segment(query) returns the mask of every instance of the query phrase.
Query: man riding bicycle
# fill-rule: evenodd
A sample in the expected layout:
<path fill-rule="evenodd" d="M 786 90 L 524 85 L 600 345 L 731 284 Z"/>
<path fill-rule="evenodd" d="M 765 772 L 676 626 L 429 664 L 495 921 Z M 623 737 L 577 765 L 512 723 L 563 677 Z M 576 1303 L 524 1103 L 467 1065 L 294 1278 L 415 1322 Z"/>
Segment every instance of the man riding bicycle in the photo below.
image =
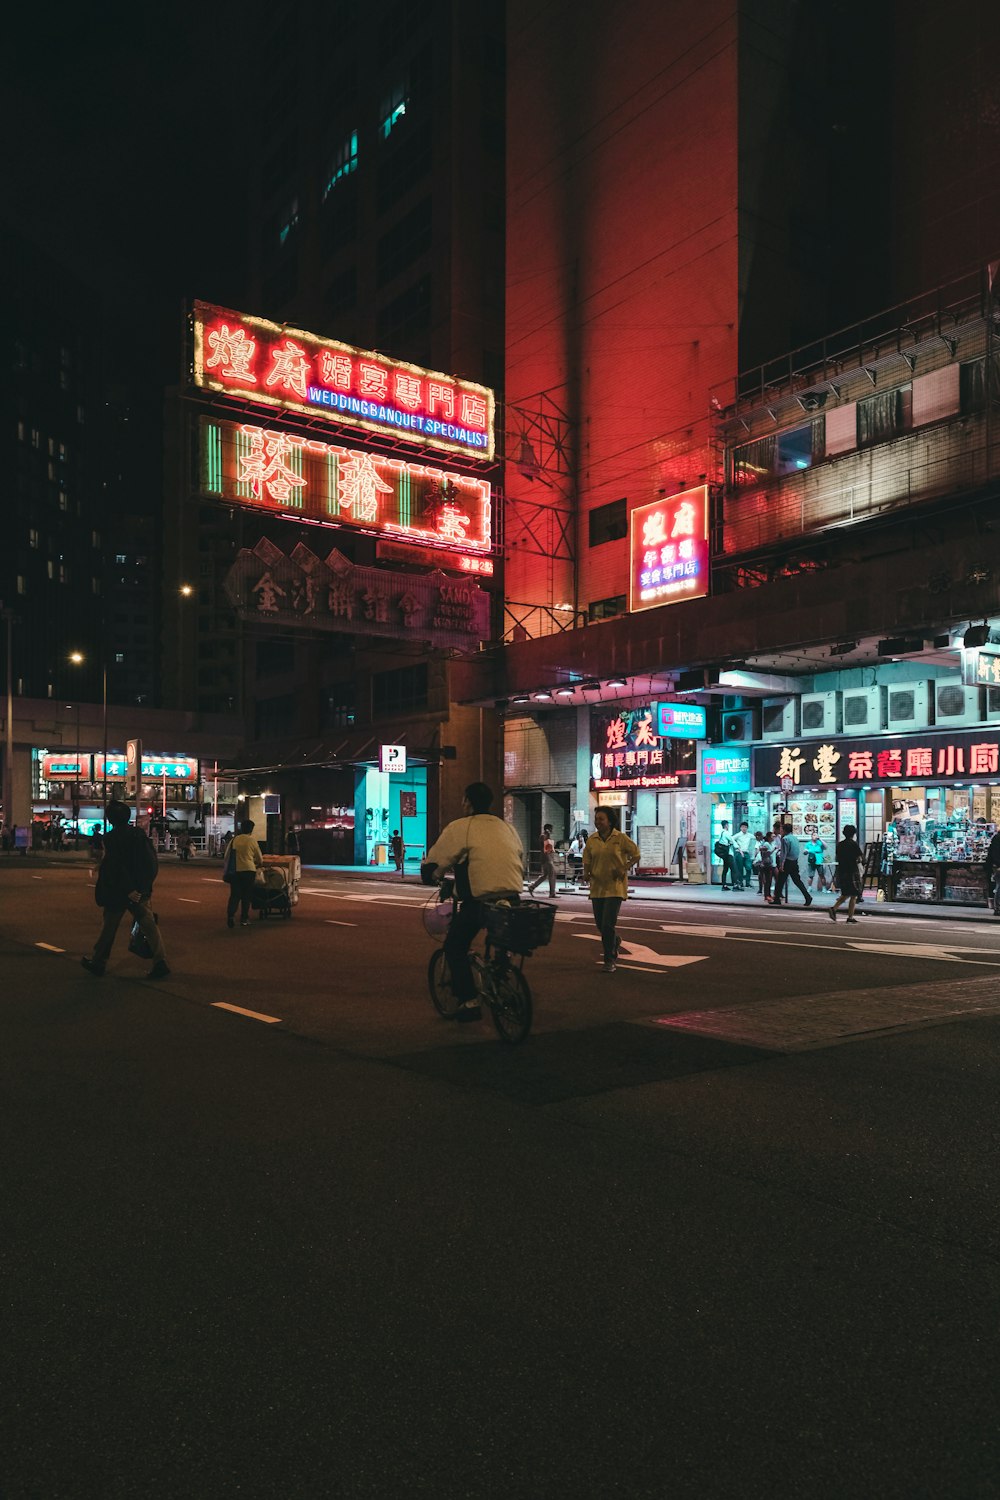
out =
<path fill-rule="evenodd" d="M 494 792 L 483 782 L 472 783 L 464 790 L 463 815 L 446 826 L 426 857 L 421 873 L 427 884 L 440 881 L 449 870 L 453 871 L 459 905 L 444 943 L 455 997 L 463 1003 L 455 1018 L 461 1021 L 477 1021 L 481 1014 L 469 959 L 469 948 L 486 924 L 484 902 L 504 899 L 516 903 L 523 885 L 524 853 L 518 833 L 507 823 L 489 812 Z"/>

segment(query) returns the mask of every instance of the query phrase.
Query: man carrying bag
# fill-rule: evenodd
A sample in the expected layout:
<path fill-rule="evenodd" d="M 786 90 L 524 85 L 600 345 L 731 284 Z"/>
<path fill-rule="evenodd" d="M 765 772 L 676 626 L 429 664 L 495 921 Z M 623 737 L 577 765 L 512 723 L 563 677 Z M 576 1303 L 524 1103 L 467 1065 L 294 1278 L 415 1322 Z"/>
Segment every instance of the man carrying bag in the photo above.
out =
<path fill-rule="evenodd" d="M 104 854 L 97 880 L 95 899 L 104 912 L 102 928 L 91 957 L 81 959 L 82 966 L 97 978 L 103 975 L 122 918 L 127 910 L 134 917 L 148 946 L 154 964 L 146 977 L 152 979 L 165 978 L 170 972 L 165 959 L 165 950 L 151 906 L 152 889 L 158 870 L 158 860 L 151 842 L 142 830 L 129 826 L 130 808 L 123 803 L 111 803 L 107 810 L 107 822 L 111 825 L 104 844 Z"/>

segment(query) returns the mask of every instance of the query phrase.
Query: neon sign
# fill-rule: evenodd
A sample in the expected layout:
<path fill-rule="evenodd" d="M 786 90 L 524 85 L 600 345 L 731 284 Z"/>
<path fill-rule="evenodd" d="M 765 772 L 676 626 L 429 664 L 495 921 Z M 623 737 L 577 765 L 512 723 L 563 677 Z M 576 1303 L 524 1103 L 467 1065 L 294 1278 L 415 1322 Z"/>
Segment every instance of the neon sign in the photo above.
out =
<path fill-rule="evenodd" d="M 975 730 L 962 734 L 929 733 L 901 739 L 881 738 L 869 740 L 835 738 L 819 744 L 791 745 L 754 749 L 755 786 L 778 784 L 787 777 L 793 785 L 855 785 L 898 782 L 913 783 L 936 779 L 1000 776 L 1000 737 L 995 730 Z"/>
<path fill-rule="evenodd" d="M 350 449 L 286 432 L 203 417 L 200 422 L 200 486 L 202 493 L 235 504 L 265 509 L 292 519 L 322 524 L 355 526 L 395 538 L 455 550 L 489 552 L 492 535 L 491 487 L 485 480 L 389 456 Z M 469 566 L 467 572 L 486 571 Z"/>
<path fill-rule="evenodd" d="M 704 706 L 684 703 L 659 702 L 653 705 L 656 736 L 663 738 L 700 739 L 707 737 L 707 711 Z"/>
<path fill-rule="evenodd" d="M 168 781 L 193 783 L 198 781 L 198 760 L 192 757 L 170 757 L 142 755 L 142 778 L 147 781 L 162 780 L 165 776 Z M 95 780 L 125 780 L 128 770 L 126 755 L 118 753 L 109 753 L 105 771 L 103 755 L 98 754 L 93 757 Z"/>
<path fill-rule="evenodd" d="M 488 462 L 494 458 L 494 394 L 483 386 L 255 317 L 198 302 L 194 304 L 194 382 L 198 386 L 267 406 L 328 417 L 331 422 Z"/>
<path fill-rule="evenodd" d="M 636 611 L 707 595 L 709 583 L 708 511 L 708 487 L 702 486 L 634 509 L 630 517 L 630 611 Z"/>

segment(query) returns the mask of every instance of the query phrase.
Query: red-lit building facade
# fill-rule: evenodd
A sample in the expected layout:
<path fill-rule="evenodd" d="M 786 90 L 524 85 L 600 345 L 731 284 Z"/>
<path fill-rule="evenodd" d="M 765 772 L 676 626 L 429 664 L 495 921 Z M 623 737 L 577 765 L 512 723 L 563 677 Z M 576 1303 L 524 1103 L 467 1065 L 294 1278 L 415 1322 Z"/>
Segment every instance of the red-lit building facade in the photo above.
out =
<path fill-rule="evenodd" d="M 853 816 L 871 837 L 966 857 L 978 829 L 996 824 L 987 729 L 1000 720 L 995 691 L 975 682 L 964 631 L 997 613 L 995 395 L 996 257 L 1000 252 L 1000 152 L 993 80 L 983 63 L 941 63 L 939 28 L 907 7 L 880 8 L 864 49 L 850 43 L 846 7 L 744 6 L 581 8 L 569 30 L 559 6 L 509 4 L 505 650 L 495 653 L 492 692 L 505 707 L 507 805 L 530 844 L 543 820 L 566 836 L 608 796 L 647 837 L 650 868 L 669 868 L 679 838 L 708 879 L 719 821 L 770 821 L 790 757 L 797 768 L 784 799 L 801 832 L 831 840 Z M 708 709 L 704 741 L 662 740 L 655 776 L 633 736 L 656 705 L 683 697 Z M 998 38 L 993 11 L 970 2 L 949 18 L 957 33 Z M 907 765 L 914 750 L 934 752 L 934 806 Z M 851 753 L 871 753 L 871 780 L 850 776 Z"/>

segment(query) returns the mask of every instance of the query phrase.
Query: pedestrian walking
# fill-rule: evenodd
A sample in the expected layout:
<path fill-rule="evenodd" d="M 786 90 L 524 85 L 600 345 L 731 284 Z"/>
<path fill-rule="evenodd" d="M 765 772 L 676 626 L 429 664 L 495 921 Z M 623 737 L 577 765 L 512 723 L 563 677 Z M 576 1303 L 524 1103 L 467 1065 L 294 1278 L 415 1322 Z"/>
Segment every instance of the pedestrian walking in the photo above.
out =
<path fill-rule="evenodd" d="M 95 891 L 95 901 L 104 910 L 102 928 L 90 958 L 81 959 L 82 967 L 96 977 L 103 975 L 122 918 L 127 910 L 138 924 L 149 948 L 154 964 L 146 977 L 152 979 L 164 978 L 169 974 L 162 937 L 151 909 L 152 890 L 158 871 L 157 855 L 147 835 L 139 828 L 130 826 L 131 809 L 125 804 L 112 802 L 107 808 L 106 817 L 110 828 L 103 842 L 104 851 Z"/>
<path fill-rule="evenodd" d="M 583 856 L 583 869 L 589 885 L 594 920 L 602 939 L 605 973 L 615 973 L 617 955 L 620 942 L 616 933 L 616 924 L 621 906 L 628 893 L 628 870 L 641 858 L 638 846 L 619 830 L 617 823 L 617 810 L 599 807 L 595 815 L 596 832 L 588 839 Z"/>
<path fill-rule="evenodd" d="M 799 840 L 793 833 L 791 823 L 785 823 L 782 832 L 782 861 L 780 887 L 780 893 L 776 898 L 776 904 L 781 904 L 782 897 L 785 904 L 789 904 L 787 895 L 789 882 L 797 888 L 803 896 L 806 909 L 812 905 L 813 899 L 802 881 L 799 866 L 801 848 Z"/>
<path fill-rule="evenodd" d="M 235 913 L 239 905 L 241 926 L 249 927 L 249 915 L 257 870 L 262 867 L 263 859 L 258 843 L 254 836 L 254 823 L 250 820 L 241 821 L 239 832 L 232 840 L 227 853 L 223 871 L 223 879 L 228 881 L 230 889 L 227 911 L 227 925 L 231 930 L 235 924 Z"/>
<path fill-rule="evenodd" d="M 405 849 L 403 840 L 398 830 L 394 830 L 391 836 L 390 843 L 390 848 L 397 873 L 403 874 L 404 867 Z"/>
<path fill-rule="evenodd" d="M 847 923 L 856 923 L 855 910 L 856 901 L 861 895 L 860 867 L 863 859 L 863 853 L 856 841 L 856 829 L 854 825 L 846 824 L 843 828 L 843 838 L 836 846 L 835 854 L 837 883 L 840 894 L 828 912 L 832 921 L 836 922 L 836 912 L 846 899 L 848 903 Z"/>
<path fill-rule="evenodd" d="M 542 831 L 541 866 L 539 875 L 529 887 L 529 891 L 532 895 L 542 881 L 547 879 L 549 884 L 549 894 L 551 899 L 556 896 L 556 873 L 554 860 L 555 848 L 553 837 L 553 825 L 545 824 Z"/>
<path fill-rule="evenodd" d="M 714 851 L 722 863 L 721 888 L 724 892 L 729 889 L 742 890 L 742 885 L 736 862 L 737 851 L 729 827 L 728 821 L 724 820 L 720 822 L 720 830 L 714 846 Z"/>

